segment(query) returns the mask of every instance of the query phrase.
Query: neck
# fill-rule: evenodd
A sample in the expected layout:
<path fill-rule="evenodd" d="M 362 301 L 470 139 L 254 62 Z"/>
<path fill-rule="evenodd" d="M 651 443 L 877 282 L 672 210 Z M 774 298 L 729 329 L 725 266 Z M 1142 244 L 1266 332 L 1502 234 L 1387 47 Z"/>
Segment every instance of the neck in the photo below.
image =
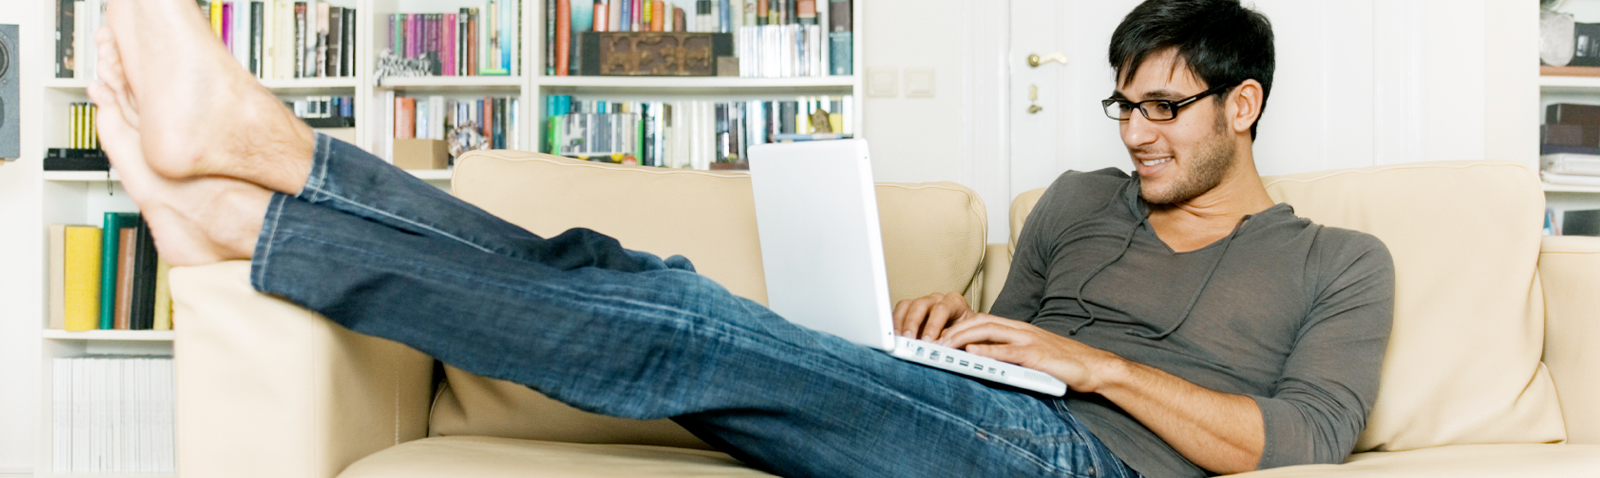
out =
<path fill-rule="evenodd" d="M 1195 221 L 1225 223 L 1230 226 L 1237 223 L 1243 216 L 1262 212 L 1275 204 L 1262 184 L 1248 145 L 1240 149 L 1242 155 L 1236 158 L 1230 171 L 1217 186 L 1195 198 L 1170 204 L 1157 205 L 1150 204 L 1150 219 L 1165 221 Z"/>

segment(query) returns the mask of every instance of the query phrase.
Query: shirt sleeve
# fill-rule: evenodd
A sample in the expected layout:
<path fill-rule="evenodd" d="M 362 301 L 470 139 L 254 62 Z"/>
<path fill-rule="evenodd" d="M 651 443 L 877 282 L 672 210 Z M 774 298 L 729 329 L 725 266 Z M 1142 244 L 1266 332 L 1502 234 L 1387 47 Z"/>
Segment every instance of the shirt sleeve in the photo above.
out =
<path fill-rule="evenodd" d="M 1393 318 L 1394 278 L 1392 259 L 1386 247 L 1374 236 L 1326 227 L 1321 233 L 1349 233 L 1356 237 L 1338 252 L 1313 255 L 1319 263 L 1308 265 L 1308 275 L 1317 286 L 1316 299 L 1304 321 L 1294 348 L 1287 358 L 1284 371 L 1270 397 L 1254 397 L 1263 415 L 1265 447 L 1257 469 L 1304 464 L 1340 463 L 1354 447 L 1376 398 L 1379 378 Z"/>

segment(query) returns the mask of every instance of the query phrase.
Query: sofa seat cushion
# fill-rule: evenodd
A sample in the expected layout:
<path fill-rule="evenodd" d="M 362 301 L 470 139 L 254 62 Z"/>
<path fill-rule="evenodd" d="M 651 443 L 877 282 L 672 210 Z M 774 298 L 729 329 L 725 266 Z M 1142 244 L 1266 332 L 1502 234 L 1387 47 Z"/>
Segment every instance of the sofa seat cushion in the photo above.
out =
<path fill-rule="evenodd" d="M 1241 478 L 1376 478 L 1380 477 L 1411 478 L 1442 477 L 1459 478 L 1484 477 L 1593 477 L 1600 473 L 1600 445 L 1506 444 L 1502 445 L 1456 445 L 1397 452 L 1374 452 L 1351 455 L 1342 465 L 1310 465 L 1279 468 L 1237 475 Z"/>
<path fill-rule="evenodd" d="M 398 445 L 366 457 L 348 467 L 339 478 L 428 478 L 456 476 L 482 478 L 676 477 L 767 477 L 771 475 L 749 468 L 725 454 L 711 451 L 640 445 L 594 445 L 484 437 L 461 436 L 422 439 Z"/>

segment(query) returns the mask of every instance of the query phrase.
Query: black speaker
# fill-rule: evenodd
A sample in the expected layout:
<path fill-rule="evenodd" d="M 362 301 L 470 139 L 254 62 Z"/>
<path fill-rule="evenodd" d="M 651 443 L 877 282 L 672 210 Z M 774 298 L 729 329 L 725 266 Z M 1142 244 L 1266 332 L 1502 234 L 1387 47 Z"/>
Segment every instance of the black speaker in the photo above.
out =
<path fill-rule="evenodd" d="M 12 160 L 20 158 L 20 67 L 17 25 L 0 25 L 0 159 Z"/>

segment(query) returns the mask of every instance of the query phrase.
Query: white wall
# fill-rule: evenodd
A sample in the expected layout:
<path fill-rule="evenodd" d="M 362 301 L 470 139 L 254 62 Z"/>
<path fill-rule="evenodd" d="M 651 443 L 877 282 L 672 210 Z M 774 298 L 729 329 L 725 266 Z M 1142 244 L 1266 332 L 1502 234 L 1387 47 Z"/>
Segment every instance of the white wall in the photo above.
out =
<path fill-rule="evenodd" d="M 24 94 L 22 98 L 22 157 L 34 159 L 0 165 L 0 477 L 27 476 L 34 462 L 38 405 L 39 320 L 42 316 L 43 230 L 40 219 L 38 165 L 43 152 L 39 139 L 43 133 L 38 120 L 39 98 Z M 50 49 L 37 44 L 38 7 L 44 2 L 29 0 L 0 0 L 0 24 L 20 24 L 23 92 L 29 92 L 43 76 L 32 69 L 47 67 Z"/>
<path fill-rule="evenodd" d="M 883 68 L 894 69 L 899 79 L 897 96 L 890 98 L 866 98 L 863 103 L 865 109 L 864 130 L 871 143 L 876 180 L 901 182 L 956 181 L 960 179 L 962 164 L 961 150 L 963 103 L 963 49 L 966 39 L 961 13 L 964 0 L 868 0 L 863 2 L 863 18 L 856 30 L 865 42 L 864 63 L 867 70 Z M 935 96 L 931 98 L 910 98 L 905 95 L 905 68 L 933 68 L 935 72 Z"/>

